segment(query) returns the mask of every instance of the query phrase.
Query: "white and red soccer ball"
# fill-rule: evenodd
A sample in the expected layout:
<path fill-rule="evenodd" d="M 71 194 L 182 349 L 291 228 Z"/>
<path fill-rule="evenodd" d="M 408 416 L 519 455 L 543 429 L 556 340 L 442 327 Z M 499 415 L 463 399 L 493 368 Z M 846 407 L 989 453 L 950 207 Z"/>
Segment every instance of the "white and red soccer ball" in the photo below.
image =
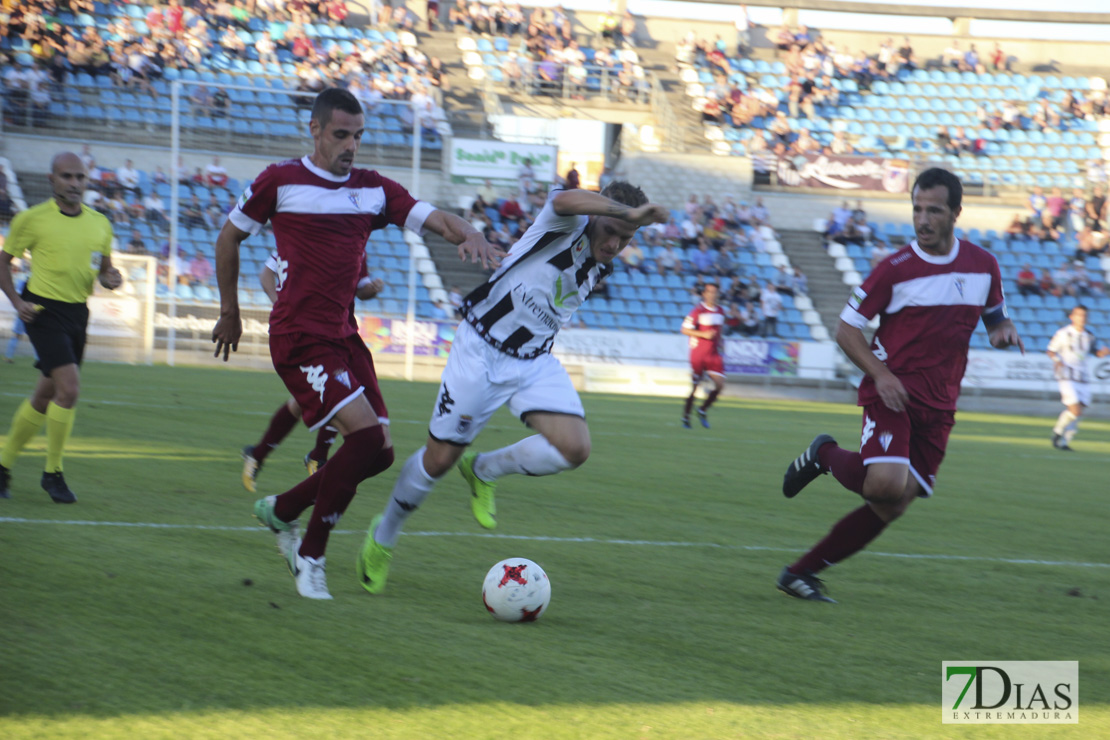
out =
<path fill-rule="evenodd" d="M 483 603 L 490 614 L 498 620 L 510 622 L 529 622 L 537 620 L 547 608 L 551 595 L 550 582 L 546 573 L 537 563 L 524 558 L 509 558 L 494 565 L 486 575 L 482 590 Z"/>

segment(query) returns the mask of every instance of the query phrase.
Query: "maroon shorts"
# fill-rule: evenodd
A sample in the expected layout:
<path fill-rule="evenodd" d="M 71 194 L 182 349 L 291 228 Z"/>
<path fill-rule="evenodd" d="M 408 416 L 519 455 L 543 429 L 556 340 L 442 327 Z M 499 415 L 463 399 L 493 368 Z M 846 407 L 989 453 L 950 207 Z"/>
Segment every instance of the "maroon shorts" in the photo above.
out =
<path fill-rule="evenodd" d="M 695 383 L 700 382 L 707 373 L 714 373 L 724 375 L 723 357 L 717 353 L 703 353 L 701 354 L 691 354 L 690 359 L 692 378 Z"/>
<path fill-rule="evenodd" d="M 301 333 L 270 335 L 269 341 L 272 364 L 287 388 L 302 410 L 302 420 L 313 431 L 327 423 L 338 411 L 362 394 L 366 396 L 374 412 L 383 424 L 388 418 L 388 413 L 378 385 L 371 353 L 357 333 L 343 339 L 320 338 Z"/>
<path fill-rule="evenodd" d="M 954 412 L 909 404 L 903 412 L 893 412 L 881 400 L 864 407 L 860 452 L 865 465 L 888 462 L 908 464 L 912 474 L 925 491 L 924 496 L 932 496 L 937 472 L 943 459 L 949 434 L 954 423 Z"/>

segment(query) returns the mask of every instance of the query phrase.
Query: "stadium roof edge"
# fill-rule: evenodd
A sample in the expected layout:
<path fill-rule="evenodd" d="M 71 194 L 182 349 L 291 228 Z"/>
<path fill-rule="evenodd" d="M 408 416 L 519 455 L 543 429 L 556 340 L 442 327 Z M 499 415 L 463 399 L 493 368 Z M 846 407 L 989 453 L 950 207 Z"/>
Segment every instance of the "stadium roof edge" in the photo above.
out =
<path fill-rule="evenodd" d="M 902 15 L 927 17 L 964 18 L 1052 23 L 1075 23 L 1110 24 L 1110 12 L 1101 13 L 1089 12 L 1070 12 L 1058 9 L 1039 11 L 1013 10 L 990 8 L 962 7 L 958 8 L 941 6 L 867 2 L 853 2 L 849 0 L 806 0 L 802 2 L 791 2 L 787 0 L 676 0 L 680 2 L 694 2 L 735 6 L 742 5 L 791 9 L 882 15 Z M 913 29 L 907 29 L 907 33 L 911 33 Z"/>

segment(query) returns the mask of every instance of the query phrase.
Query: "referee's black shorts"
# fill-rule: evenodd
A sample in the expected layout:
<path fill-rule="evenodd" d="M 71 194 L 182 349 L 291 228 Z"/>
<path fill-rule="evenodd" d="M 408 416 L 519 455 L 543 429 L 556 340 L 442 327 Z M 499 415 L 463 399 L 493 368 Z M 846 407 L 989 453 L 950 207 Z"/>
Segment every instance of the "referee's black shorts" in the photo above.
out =
<path fill-rule="evenodd" d="M 38 359 L 35 365 L 46 377 L 55 369 L 68 364 L 81 364 L 86 343 L 89 309 L 85 303 L 69 303 L 41 297 L 24 288 L 22 299 L 43 306 L 33 321 L 26 323 L 26 333 L 34 348 Z"/>

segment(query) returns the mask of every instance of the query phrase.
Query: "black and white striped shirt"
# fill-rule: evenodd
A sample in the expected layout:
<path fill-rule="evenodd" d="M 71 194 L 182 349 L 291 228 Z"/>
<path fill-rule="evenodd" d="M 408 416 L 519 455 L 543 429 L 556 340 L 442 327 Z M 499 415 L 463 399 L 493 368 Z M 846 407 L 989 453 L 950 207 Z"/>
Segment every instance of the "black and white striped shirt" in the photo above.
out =
<path fill-rule="evenodd" d="M 1057 379 L 1084 383 L 1089 381 L 1086 358 L 1099 349 L 1099 340 L 1088 330 L 1078 331 L 1071 324 L 1058 330 L 1052 338 L 1048 346 L 1048 351 L 1054 353 L 1059 363 L 1056 372 Z"/>
<path fill-rule="evenodd" d="M 504 354 L 523 359 L 533 358 L 550 351 L 556 334 L 568 321 L 599 281 L 612 272 L 612 266 L 599 263 L 592 256 L 586 230 L 589 220 L 587 216 L 559 216 L 554 212 L 552 200 L 562 190 L 554 190 L 532 225 L 511 249 L 499 268 L 488 280 L 464 298 L 461 309 L 465 321 L 472 325 L 487 342 Z"/>

